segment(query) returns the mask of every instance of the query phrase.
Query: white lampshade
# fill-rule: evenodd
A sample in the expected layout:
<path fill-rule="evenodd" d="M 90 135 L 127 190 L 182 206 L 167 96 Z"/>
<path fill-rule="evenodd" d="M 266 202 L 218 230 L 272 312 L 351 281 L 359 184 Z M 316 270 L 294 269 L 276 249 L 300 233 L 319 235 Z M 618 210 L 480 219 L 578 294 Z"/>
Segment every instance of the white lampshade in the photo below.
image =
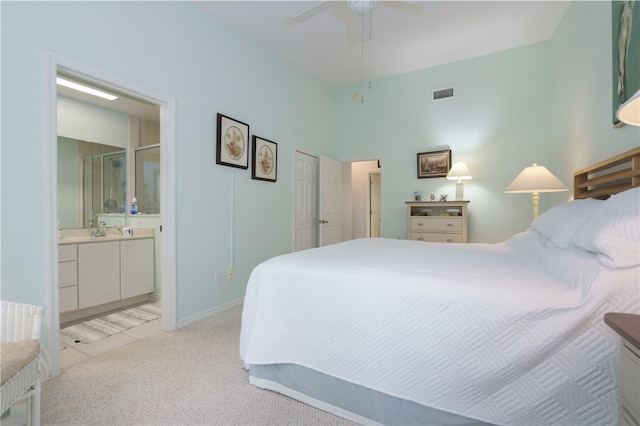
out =
<path fill-rule="evenodd" d="M 504 191 L 506 193 L 512 193 L 555 192 L 566 191 L 569 189 L 549 171 L 546 167 L 537 165 L 535 162 L 534 164 L 525 168 L 511 183 Z"/>
<path fill-rule="evenodd" d="M 640 90 L 630 98 L 624 103 L 620 106 L 617 112 L 617 116 L 620 121 L 626 124 L 636 126 L 640 126 Z"/>
<path fill-rule="evenodd" d="M 465 163 L 461 162 L 456 162 L 451 168 L 446 177 L 447 179 L 452 180 L 457 180 L 456 187 L 456 201 L 462 201 L 464 198 L 463 194 L 464 190 L 464 185 L 461 180 L 468 180 L 473 179 Z"/>
<path fill-rule="evenodd" d="M 533 214 L 535 220 L 538 216 L 539 192 L 557 192 L 566 191 L 569 189 L 545 167 L 533 163 L 533 165 L 525 168 L 511 183 L 504 191 L 506 193 L 531 193 L 533 202 Z"/>
<path fill-rule="evenodd" d="M 473 179 L 465 163 L 461 162 L 456 162 L 451 168 L 446 177 L 447 179 L 452 180 L 458 180 L 459 182 L 462 180 L 468 180 Z"/>

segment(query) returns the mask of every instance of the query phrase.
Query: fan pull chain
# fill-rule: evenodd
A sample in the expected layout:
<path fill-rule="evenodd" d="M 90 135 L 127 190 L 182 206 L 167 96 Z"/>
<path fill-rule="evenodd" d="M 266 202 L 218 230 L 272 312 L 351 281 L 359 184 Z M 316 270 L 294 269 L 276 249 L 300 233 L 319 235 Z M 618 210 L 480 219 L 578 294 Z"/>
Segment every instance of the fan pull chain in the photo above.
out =
<path fill-rule="evenodd" d="M 368 87 L 370 91 L 372 87 L 371 76 L 371 72 L 372 54 L 371 56 L 372 49 L 371 44 L 372 46 L 372 25 L 373 21 L 372 17 L 373 13 L 373 9 L 372 7 L 369 13 L 368 42 L 369 57 L 368 58 L 369 62 L 368 79 Z"/>
<path fill-rule="evenodd" d="M 365 4 L 361 3 L 361 91 L 361 95 L 360 100 L 363 105 L 364 101 L 364 89 L 365 73 L 364 69 L 365 65 L 364 66 L 365 61 L 364 54 L 364 35 L 365 37 L 364 28 L 365 19 L 364 12 L 364 5 Z"/>

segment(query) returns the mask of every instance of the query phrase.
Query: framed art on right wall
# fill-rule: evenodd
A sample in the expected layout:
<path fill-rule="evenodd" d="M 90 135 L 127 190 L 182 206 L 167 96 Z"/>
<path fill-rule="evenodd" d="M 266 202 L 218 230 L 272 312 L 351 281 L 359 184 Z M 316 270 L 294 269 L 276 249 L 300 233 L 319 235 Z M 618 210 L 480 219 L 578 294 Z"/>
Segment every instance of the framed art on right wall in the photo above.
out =
<path fill-rule="evenodd" d="M 616 115 L 619 107 L 640 89 L 640 8 L 635 1 L 623 0 L 624 1 L 615 0 L 611 2 L 612 12 L 612 97 L 613 104 L 612 113 L 613 122 L 616 127 L 622 124 L 618 119 Z"/>

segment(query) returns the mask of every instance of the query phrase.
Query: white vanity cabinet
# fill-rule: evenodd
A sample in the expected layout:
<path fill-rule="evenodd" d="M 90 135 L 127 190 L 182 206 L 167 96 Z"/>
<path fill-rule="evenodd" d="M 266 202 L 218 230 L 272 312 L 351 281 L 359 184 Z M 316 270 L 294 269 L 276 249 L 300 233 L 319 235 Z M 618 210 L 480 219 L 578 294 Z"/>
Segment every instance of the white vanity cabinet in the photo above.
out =
<path fill-rule="evenodd" d="M 60 312 L 62 313 L 78 309 L 78 281 L 77 258 L 77 244 L 72 244 L 68 245 L 63 245 L 59 246 L 58 278 Z"/>
<path fill-rule="evenodd" d="M 78 244 L 78 308 L 82 309 L 118 300 L 120 299 L 120 241 L 115 241 Z"/>
<path fill-rule="evenodd" d="M 120 235 L 109 235 L 102 237 L 91 237 L 80 232 L 85 230 L 72 230 L 62 237 L 59 247 L 59 293 L 61 322 L 72 321 L 148 300 L 155 289 L 155 242 L 153 229 L 143 228 L 135 228 L 136 236 L 128 237 Z"/>
<path fill-rule="evenodd" d="M 124 240 L 120 242 L 120 297 L 123 299 L 153 292 L 154 288 L 154 239 L 136 239 L 134 240 Z"/>

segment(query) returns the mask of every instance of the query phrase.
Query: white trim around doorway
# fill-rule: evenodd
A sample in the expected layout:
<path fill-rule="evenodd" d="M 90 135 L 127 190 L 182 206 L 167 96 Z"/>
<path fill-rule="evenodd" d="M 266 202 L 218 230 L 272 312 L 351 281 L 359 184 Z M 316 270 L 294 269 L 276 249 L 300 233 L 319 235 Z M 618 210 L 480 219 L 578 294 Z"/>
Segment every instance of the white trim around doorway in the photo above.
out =
<path fill-rule="evenodd" d="M 60 352 L 59 348 L 60 320 L 58 288 L 57 174 L 57 100 L 56 77 L 59 71 L 91 81 L 160 106 L 161 161 L 162 175 L 161 191 L 162 245 L 161 269 L 162 325 L 163 330 L 171 331 L 176 329 L 176 273 L 175 186 L 175 153 L 176 149 L 175 132 L 176 102 L 173 98 L 158 92 L 109 74 L 53 52 L 44 52 L 44 101 L 46 142 L 47 156 L 49 160 L 51 183 L 48 193 L 50 212 L 49 232 L 50 252 L 47 282 L 46 313 L 47 335 L 46 348 L 51 359 L 51 376 L 60 375 Z"/>

